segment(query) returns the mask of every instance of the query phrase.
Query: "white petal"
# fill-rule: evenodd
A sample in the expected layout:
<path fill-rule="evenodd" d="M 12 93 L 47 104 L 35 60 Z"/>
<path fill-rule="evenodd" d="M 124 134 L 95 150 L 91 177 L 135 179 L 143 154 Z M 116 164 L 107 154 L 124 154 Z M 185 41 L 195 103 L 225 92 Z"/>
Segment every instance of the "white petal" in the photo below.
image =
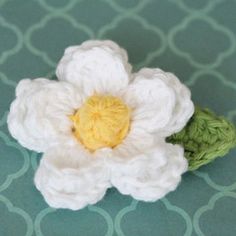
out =
<path fill-rule="evenodd" d="M 45 200 L 51 207 L 58 208 L 68 208 L 74 210 L 80 209 L 90 204 L 94 204 L 103 198 L 108 187 L 110 187 L 109 172 L 101 158 L 96 158 L 92 156 L 84 150 L 74 146 L 62 146 L 48 150 L 44 155 L 35 176 L 35 184 L 37 188 L 42 194 L 44 196 Z"/>
<path fill-rule="evenodd" d="M 113 149 L 113 154 L 114 156 L 118 156 L 126 159 L 129 158 L 131 158 L 136 155 L 142 152 L 146 152 L 146 150 L 149 150 L 154 144 L 154 136 L 137 127 L 133 127 L 131 123 L 131 125 L 130 130 L 126 137 L 120 145 Z"/>
<path fill-rule="evenodd" d="M 151 133 L 156 132 L 158 136 L 165 137 L 181 130 L 186 124 L 194 112 L 194 107 L 190 97 L 191 95 L 189 89 L 178 80 L 173 74 L 165 72 L 159 69 L 152 69 L 144 68 L 135 75 L 135 79 L 126 92 L 125 100 L 133 109 L 133 115 L 132 120 L 134 126 L 137 126 Z"/>
<path fill-rule="evenodd" d="M 72 85 L 66 82 L 51 81 L 43 78 L 33 80 L 27 79 L 22 80 L 17 86 L 16 91 L 16 98 L 11 105 L 8 117 L 8 127 L 12 136 L 18 140 L 21 145 L 29 149 L 41 152 L 45 151 L 47 148 L 60 142 L 71 142 L 73 139 L 71 133 L 71 122 L 68 117 L 68 115 L 73 114 L 74 110 L 80 106 L 82 100 L 78 91 L 75 90 Z"/>
<path fill-rule="evenodd" d="M 65 55 L 63 56 L 70 54 L 74 52 L 80 48 L 82 48 L 85 50 L 89 50 L 93 47 L 104 47 L 104 46 L 108 47 L 112 50 L 123 59 L 124 64 L 127 68 L 126 67 L 127 71 L 131 72 L 131 66 L 128 62 L 128 56 L 126 51 L 117 44 L 114 42 L 110 40 L 88 40 L 79 45 L 75 46 L 71 46 L 65 49 Z"/>
<path fill-rule="evenodd" d="M 80 45 L 67 48 L 64 55 L 58 65 L 56 72 L 59 80 L 64 80 L 72 83 L 79 87 L 87 96 L 93 95 L 95 93 L 107 93 L 115 95 L 125 88 L 126 88 L 129 82 L 129 76 L 131 68 L 132 67 L 128 64 L 128 60 L 126 52 L 118 46 L 118 45 L 111 41 L 91 41 L 87 41 Z"/>
<path fill-rule="evenodd" d="M 107 158 L 105 159 L 109 166 L 110 164 L 113 165 L 114 161 L 121 162 L 119 161 L 123 162 L 123 160 L 129 160 L 138 155 L 141 153 L 144 153 L 153 148 L 155 140 L 155 136 L 146 132 L 146 131 L 137 127 L 134 127 L 131 125 L 129 132 L 121 144 L 118 145 L 114 148 L 105 148 L 97 149 L 94 153 L 94 155 Z"/>
<path fill-rule="evenodd" d="M 111 183 L 123 194 L 130 195 L 136 199 L 146 201 L 155 201 L 163 197 L 171 191 L 175 190 L 181 179 L 181 175 L 187 170 L 187 161 L 184 157 L 183 148 L 179 146 L 165 143 L 162 141 L 157 144 L 155 148 L 145 153 L 135 156 L 131 159 L 126 160 L 121 157 L 119 162 L 117 161 L 113 163 L 112 168 L 112 172 Z"/>

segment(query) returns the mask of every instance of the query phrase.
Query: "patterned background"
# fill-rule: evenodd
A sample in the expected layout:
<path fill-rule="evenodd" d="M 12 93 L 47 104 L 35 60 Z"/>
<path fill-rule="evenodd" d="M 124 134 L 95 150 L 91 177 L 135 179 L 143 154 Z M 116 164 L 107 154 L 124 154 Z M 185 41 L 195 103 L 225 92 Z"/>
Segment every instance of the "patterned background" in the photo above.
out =
<path fill-rule="evenodd" d="M 236 150 L 231 151 L 225 158 L 217 160 L 212 164 L 192 173 L 187 173 L 177 190 L 156 203 L 137 202 L 129 197 L 120 195 L 115 189 L 110 189 L 104 199 L 98 204 L 76 212 L 49 208 L 33 185 L 33 176 L 41 155 L 29 151 L 20 146 L 12 139 L 7 130 L 6 119 L 9 106 L 14 97 L 14 87 L 20 79 L 26 77 L 33 78 L 43 76 L 54 78 L 54 69 L 66 46 L 80 43 L 88 38 L 108 38 L 116 41 L 128 50 L 131 62 L 136 70 L 144 66 L 159 67 L 176 73 L 180 79 L 192 89 L 194 103 L 208 107 L 219 114 L 223 114 L 236 123 L 236 73 L 236 0 L 230 0 L 82 0 L 0 0 L 0 143 L 0 236 L 44 235 L 49 236 L 104 236 L 151 236 L 155 235 L 166 236 L 198 235 L 217 236 L 236 236 Z"/>

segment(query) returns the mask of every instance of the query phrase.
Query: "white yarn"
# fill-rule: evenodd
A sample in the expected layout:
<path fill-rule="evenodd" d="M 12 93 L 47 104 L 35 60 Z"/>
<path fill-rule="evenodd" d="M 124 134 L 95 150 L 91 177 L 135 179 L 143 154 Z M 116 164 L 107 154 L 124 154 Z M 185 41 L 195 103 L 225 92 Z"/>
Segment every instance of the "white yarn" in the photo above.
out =
<path fill-rule="evenodd" d="M 56 73 L 60 81 L 61 80 L 67 81 L 77 86 L 81 90 L 83 90 L 83 93 L 89 96 L 93 95 L 94 93 L 111 94 L 116 95 L 120 91 L 126 88 L 129 82 L 129 73 L 131 68 L 127 61 L 127 56 L 123 49 L 120 49 L 116 44 L 109 41 L 89 41 L 84 43 L 80 46 L 75 46 L 66 50 L 64 55 L 58 65 Z"/>
<path fill-rule="evenodd" d="M 102 41 L 98 40 L 88 40 L 84 42 L 81 45 L 71 46 L 65 49 L 65 51 L 64 55 L 62 59 L 71 58 L 72 53 L 79 49 L 88 50 L 92 49 L 94 47 L 100 47 L 104 48 L 105 45 L 105 48 L 110 48 L 113 52 L 114 53 L 123 60 L 123 64 L 128 72 L 131 73 L 132 67 L 129 63 L 128 60 L 128 56 L 126 51 L 117 44 L 114 42 L 110 40 L 104 40 Z M 58 68 L 59 70 L 59 67 Z"/>
<path fill-rule="evenodd" d="M 175 190 L 181 179 L 181 174 L 186 171 L 188 166 L 187 161 L 184 157 L 183 148 L 179 146 L 165 143 L 160 140 L 153 149 L 147 150 L 140 154 L 129 159 L 123 159 L 116 163 L 116 165 L 112 164 L 111 166 L 112 170 L 111 182 L 122 194 L 126 194 L 130 195 L 136 199 L 146 201 L 155 201 L 161 198 L 171 191 Z"/>
<path fill-rule="evenodd" d="M 8 128 L 12 136 L 17 139 L 21 145 L 37 152 L 44 152 L 50 146 L 67 142 L 71 142 L 71 124 L 68 118 L 68 115 L 73 114 L 74 110 L 81 105 L 81 93 L 75 90 L 72 84 L 65 82 L 52 81 L 42 78 L 32 80 L 28 79 L 21 80 L 16 89 L 16 98 L 11 105 L 8 117 Z"/>
<path fill-rule="evenodd" d="M 134 75 L 135 77 L 134 81 L 129 86 L 126 92 L 125 101 L 134 108 L 133 117 L 133 124 L 151 133 L 156 132 L 159 137 L 166 137 L 181 130 L 185 125 L 192 115 L 194 111 L 194 106 L 190 98 L 191 94 L 189 90 L 185 85 L 181 84 L 177 77 L 171 73 L 167 73 L 159 69 L 154 69 L 144 68 Z"/>
<path fill-rule="evenodd" d="M 61 145 L 54 148 L 52 148 L 45 152 L 35 176 L 35 184 L 37 188 L 43 195 L 47 203 L 54 208 L 68 208 L 74 210 L 80 209 L 89 204 L 93 204 L 103 198 L 107 189 L 111 186 L 109 170 L 104 163 L 103 158 L 95 158 L 86 151 L 73 145 L 69 147 Z"/>
<path fill-rule="evenodd" d="M 114 186 L 122 193 L 131 195 L 138 200 L 151 201 L 157 200 L 176 188 L 181 179 L 181 175 L 187 170 L 187 162 L 184 156 L 183 148 L 179 146 L 165 143 L 165 138 L 173 133 L 177 132 L 183 128 L 193 113 L 193 104 L 191 100 L 189 91 L 173 74 L 165 72 L 159 69 L 152 69 L 144 68 L 134 75 L 129 74 L 131 70 L 126 52 L 112 41 L 88 41 L 79 46 L 68 47 L 57 68 L 58 81 L 52 81 L 41 78 L 33 80 L 26 79 L 21 81 L 16 88 L 16 98 L 11 106 L 8 118 L 8 125 L 10 133 L 25 147 L 40 152 L 45 152 L 41 161 L 35 177 L 35 184 L 50 206 L 57 208 L 81 209 L 87 205 L 96 203 L 103 197 L 107 188 Z M 72 124 L 68 116 L 78 109 L 86 98 L 95 93 L 110 94 L 114 96 L 120 96 L 132 109 L 132 116 L 130 129 L 127 136 L 120 145 L 113 149 L 105 148 L 97 150 L 93 153 L 88 152 L 74 137 L 71 131 Z"/>

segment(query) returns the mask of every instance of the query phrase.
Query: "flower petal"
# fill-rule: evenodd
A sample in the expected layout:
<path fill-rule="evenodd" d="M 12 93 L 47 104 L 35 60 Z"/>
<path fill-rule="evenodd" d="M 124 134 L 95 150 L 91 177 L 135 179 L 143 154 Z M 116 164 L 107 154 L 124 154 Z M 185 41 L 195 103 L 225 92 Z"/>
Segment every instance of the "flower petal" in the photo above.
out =
<path fill-rule="evenodd" d="M 59 80 L 64 80 L 72 83 L 79 87 L 87 96 L 91 96 L 95 93 L 107 93 L 115 95 L 118 92 L 126 88 L 129 82 L 129 76 L 131 67 L 128 63 L 128 58 L 126 52 L 113 42 L 108 40 L 104 41 L 100 41 L 90 40 L 92 41 L 87 41 L 80 45 L 67 48 L 65 51 L 64 55 L 58 65 L 56 72 Z"/>
<path fill-rule="evenodd" d="M 126 159 L 135 156 L 140 153 L 145 151 L 148 150 L 153 147 L 154 143 L 154 136 L 137 127 L 133 127 L 131 123 L 131 125 L 130 130 L 126 137 L 120 145 L 113 149 L 113 154 L 114 156 L 118 156 Z"/>
<path fill-rule="evenodd" d="M 190 97 L 190 90 L 178 80 L 173 74 L 165 72 L 159 69 L 154 69 L 144 68 L 135 75 L 135 79 L 126 92 L 125 100 L 133 109 L 133 125 L 142 128 L 151 133 L 156 132 L 159 137 L 165 137 L 181 130 L 186 124 L 194 112 L 194 107 Z"/>
<path fill-rule="evenodd" d="M 159 141 L 155 148 L 145 153 L 136 156 L 128 160 L 121 158 L 119 162 L 113 163 L 111 182 L 122 194 L 130 195 L 136 199 L 146 201 L 155 201 L 161 198 L 171 191 L 175 190 L 181 179 L 181 175 L 187 170 L 187 161 L 184 157 L 184 153 L 183 148 L 177 145 L 168 144 L 163 141 Z"/>
<path fill-rule="evenodd" d="M 137 127 L 132 127 L 132 124 L 129 131 L 129 132 L 125 138 L 120 144 L 113 148 L 107 147 L 109 148 L 103 148 L 97 149 L 94 153 L 94 155 L 101 157 L 105 157 L 106 159 L 106 163 L 109 165 L 113 165 L 114 162 L 123 162 L 123 160 L 129 160 L 138 155 L 141 153 L 146 152 L 152 148 L 154 147 L 156 137 L 155 136 L 144 131 L 144 130 Z"/>
<path fill-rule="evenodd" d="M 51 81 L 43 78 L 33 80 L 27 79 L 21 80 L 16 89 L 16 98 L 12 104 L 10 110 L 8 117 L 8 128 L 13 137 L 17 139 L 21 145 L 37 152 L 44 152 L 49 146 L 57 144 L 59 142 L 71 142 L 73 138 L 71 134 L 71 122 L 68 117 L 68 115 L 73 114 L 74 110 L 80 106 L 82 100 L 80 96 L 70 83 L 64 82 Z"/>
<path fill-rule="evenodd" d="M 74 210 L 80 209 L 90 204 L 94 204 L 103 198 L 108 187 L 111 186 L 109 179 L 109 172 L 101 158 L 95 158 L 88 153 L 87 151 L 75 146 L 67 147 L 69 146 L 62 146 L 48 150 L 45 154 L 41 161 L 35 176 L 35 184 L 37 188 L 42 194 L 44 196 L 45 200 L 51 207 L 58 208 L 68 208 Z"/>

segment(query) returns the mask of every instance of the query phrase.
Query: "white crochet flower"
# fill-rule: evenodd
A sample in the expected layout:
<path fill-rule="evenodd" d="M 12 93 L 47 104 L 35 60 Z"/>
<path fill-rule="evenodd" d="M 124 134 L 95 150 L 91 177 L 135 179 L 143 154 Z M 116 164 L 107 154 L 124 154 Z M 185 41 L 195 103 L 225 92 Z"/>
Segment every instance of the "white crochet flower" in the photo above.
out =
<path fill-rule="evenodd" d="M 182 146 L 165 143 L 165 138 L 172 134 L 181 130 L 192 115 L 194 109 L 189 90 L 172 74 L 158 69 L 145 68 L 134 74 L 131 74 L 131 67 L 128 63 L 127 53 L 112 41 L 87 41 L 80 45 L 67 48 L 57 68 L 56 73 L 59 81 L 54 81 L 43 78 L 21 80 L 16 89 L 16 98 L 12 104 L 8 118 L 8 125 L 10 133 L 25 147 L 35 151 L 44 153 L 35 176 L 35 184 L 49 205 L 56 208 L 69 208 L 75 210 L 97 202 L 104 196 L 108 187 L 115 186 L 122 194 L 128 194 L 139 200 L 152 201 L 159 199 L 176 188 L 181 179 L 181 175 L 188 169 Z M 130 125 L 126 135 L 120 144 L 114 147 L 102 147 L 93 151 L 89 150 L 77 139 L 72 131 L 73 123 L 69 117 L 82 106 L 88 98 L 96 94 L 116 96 L 123 101 L 131 111 L 130 116 Z"/>

